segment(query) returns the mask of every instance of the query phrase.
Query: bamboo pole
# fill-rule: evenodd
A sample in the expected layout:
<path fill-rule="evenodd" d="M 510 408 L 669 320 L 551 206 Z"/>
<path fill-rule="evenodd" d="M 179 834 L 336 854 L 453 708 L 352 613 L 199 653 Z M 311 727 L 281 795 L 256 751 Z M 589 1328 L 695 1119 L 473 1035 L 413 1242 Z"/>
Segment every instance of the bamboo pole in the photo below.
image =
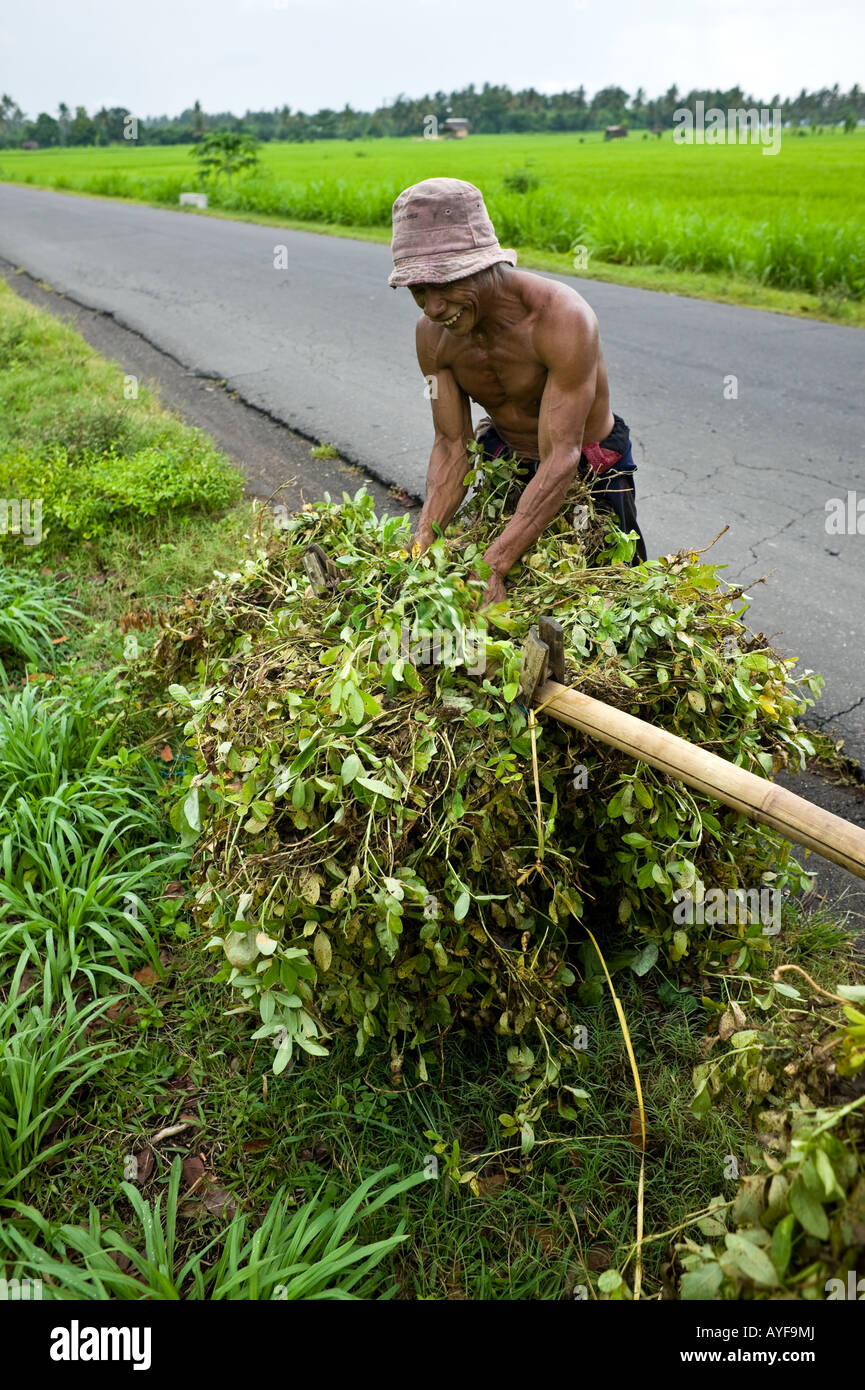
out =
<path fill-rule="evenodd" d="M 546 680 L 536 691 L 533 703 L 560 721 L 578 729 L 658 769 L 778 832 L 865 880 L 865 831 L 787 790 L 677 736 L 550 679 Z"/>

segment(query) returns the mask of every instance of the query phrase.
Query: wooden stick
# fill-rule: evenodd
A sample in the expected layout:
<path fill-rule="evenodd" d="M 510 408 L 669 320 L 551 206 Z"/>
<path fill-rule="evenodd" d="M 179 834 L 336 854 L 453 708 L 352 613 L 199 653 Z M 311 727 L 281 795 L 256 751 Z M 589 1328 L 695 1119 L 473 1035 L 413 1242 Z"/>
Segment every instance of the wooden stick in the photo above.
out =
<path fill-rule="evenodd" d="M 329 558 L 319 544 L 313 543 L 307 550 L 303 557 L 303 565 L 310 583 L 315 590 L 325 590 L 338 579 L 338 570 L 336 566 Z"/>
<path fill-rule="evenodd" d="M 561 722 L 577 728 L 660 770 L 749 817 L 780 832 L 785 837 L 838 864 L 865 880 L 865 830 L 812 804 L 793 793 L 675 735 L 584 694 L 567 689 L 559 682 L 548 680 L 535 690 L 535 703 Z"/>
<path fill-rule="evenodd" d="M 544 617 L 539 620 L 538 627 L 538 636 L 540 641 L 548 647 L 548 675 L 553 680 L 564 684 L 565 677 L 564 638 L 564 630 L 561 624 L 550 617 Z"/>

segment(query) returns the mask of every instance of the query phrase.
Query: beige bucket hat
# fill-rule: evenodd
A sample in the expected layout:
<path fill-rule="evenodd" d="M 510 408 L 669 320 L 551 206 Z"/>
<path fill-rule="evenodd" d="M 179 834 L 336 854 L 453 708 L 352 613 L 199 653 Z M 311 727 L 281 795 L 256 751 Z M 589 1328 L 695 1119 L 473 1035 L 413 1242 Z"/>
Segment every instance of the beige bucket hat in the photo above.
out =
<path fill-rule="evenodd" d="M 395 200 L 392 211 L 393 235 L 391 246 L 394 264 L 388 283 L 394 288 L 418 284 L 443 284 L 467 277 L 500 262 L 516 265 L 517 257 L 514 249 L 501 249 L 479 188 L 467 182 L 451 178 L 431 178 L 406 188 Z"/>

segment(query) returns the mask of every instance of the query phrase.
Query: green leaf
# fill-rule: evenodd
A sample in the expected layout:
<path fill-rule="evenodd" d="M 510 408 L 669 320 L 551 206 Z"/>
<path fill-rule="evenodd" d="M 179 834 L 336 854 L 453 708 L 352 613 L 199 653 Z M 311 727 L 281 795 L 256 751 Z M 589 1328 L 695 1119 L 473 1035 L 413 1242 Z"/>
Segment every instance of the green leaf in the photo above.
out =
<path fill-rule="evenodd" d="M 380 780 L 363 776 L 358 776 L 354 779 L 358 785 L 375 794 L 379 794 L 394 800 L 399 800 L 399 796 L 397 792 L 386 783 Z"/>
<path fill-rule="evenodd" d="M 232 931 L 228 932 L 224 940 L 224 951 L 230 963 L 236 968 L 242 968 L 254 961 L 258 954 L 258 946 L 256 940 L 258 930 L 254 927 L 245 932 Z"/>
<path fill-rule="evenodd" d="M 687 933 L 681 930 L 676 930 L 673 934 L 673 945 L 670 954 L 674 960 L 678 960 L 687 953 L 689 943 Z"/>
<path fill-rule="evenodd" d="M 680 1292 L 682 1300 L 689 1301 L 713 1300 L 719 1291 L 723 1282 L 723 1272 L 718 1264 L 714 1261 L 704 1265 L 700 1268 L 683 1274 L 680 1281 Z"/>
<path fill-rule="evenodd" d="M 298 776 L 314 759 L 320 745 L 320 740 L 316 737 L 312 737 L 301 752 L 294 758 L 288 769 L 288 774 L 293 778 Z"/>
<path fill-rule="evenodd" d="M 341 779 L 344 785 L 348 785 L 361 773 L 363 765 L 360 759 L 356 754 L 352 753 L 347 756 L 343 762 L 341 770 Z"/>
<path fill-rule="evenodd" d="M 324 973 L 330 969 L 332 958 L 332 949 L 330 941 L 327 935 L 323 930 L 319 930 L 315 937 L 313 945 L 313 953 L 319 969 Z"/>
<path fill-rule="evenodd" d="M 731 1255 L 737 1268 L 744 1276 L 760 1286 L 769 1288 L 778 1286 L 778 1277 L 772 1262 L 766 1252 L 748 1240 L 741 1233 L 732 1233 L 725 1236 L 725 1244 Z"/>
<path fill-rule="evenodd" d="M 783 1277 L 789 1265 L 792 1252 L 793 1233 L 796 1217 L 792 1214 L 788 1214 L 778 1222 L 773 1232 L 770 1252 L 773 1265 L 778 1275 Z"/>
<path fill-rule="evenodd" d="M 264 1024 L 268 1024 L 273 1018 L 276 1006 L 274 996 L 269 990 L 261 995 L 259 1003 L 260 1016 Z"/>
<path fill-rule="evenodd" d="M 454 917 L 456 921 L 463 921 L 469 910 L 471 900 L 470 896 L 466 891 L 459 895 L 454 905 Z"/>
<path fill-rule="evenodd" d="M 641 949 L 631 962 L 631 970 L 639 977 L 644 977 L 655 964 L 658 958 L 659 952 L 657 944 L 651 942 Z"/>
<path fill-rule="evenodd" d="M 791 1187 L 789 1199 L 789 1204 L 794 1214 L 807 1234 L 825 1240 L 829 1233 L 829 1224 L 825 1210 L 818 1200 L 806 1187 L 801 1175 L 797 1175 Z"/>
<path fill-rule="evenodd" d="M 200 832 L 202 828 L 200 813 L 199 794 L 198 786 L 190 788 L 183 803 L 183 815 L 189 827 L 196 832 Z"/>
<path fill-rule="evenodd" d="M 835 1199 L 844 1200 L 845 1192 L 838 1179 L 827 1154 L 822 1149 L 816 1151 L 815 1160 L 817 1173 L 822 1183 L 824 1193 L 827 1200 Z"/>
<path fill-rule="evenodd" d="M 356 689 L 352 689 L 348 698 L 348 705 L 350 717 L 355 724 L 359 725 L 364 721 L 365 713 L 363 702 L 359 693 Z"/>
<path fill-rule="evenodd" d="M 690 1107 L 693 1114 L 699 1118 L 703 1117 L 711 1110 L 712 1104 L 712 1097 L 706 1079 L 699 1083 Z"/>
<path fill-rule="evenodd" d="M 366 714 L 370 716 L 375 716 L 381 713 L 381 707 L 376 698 L 364 690 L 360 690 L 360 695 Z"/>

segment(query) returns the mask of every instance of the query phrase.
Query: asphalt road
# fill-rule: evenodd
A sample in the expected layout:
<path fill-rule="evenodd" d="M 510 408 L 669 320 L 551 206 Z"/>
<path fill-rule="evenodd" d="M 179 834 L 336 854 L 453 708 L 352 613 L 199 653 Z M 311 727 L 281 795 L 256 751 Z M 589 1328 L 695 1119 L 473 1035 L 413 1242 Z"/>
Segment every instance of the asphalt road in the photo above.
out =
<path fill-rule="evenodd" d="M 634 444 L 640 519 L 652 555 L 709 543 L 726 524 L 731 528 L 711 552 L 730 580 L 752 586 L 751 625 L 826 678 L 826 691 L 816 716 L 825 728 L 845 739 L 845 751 L 865 766 L 865 461 L 860 400 L 865 374 L 865 334 L 857 330 L 569 277 L 598 313 L 611 384 L 613 408 L 630 422 Z M 431 436 L 428 405 L 412 348 L 416 310 L 407 292 L 388 289 L 389 252 L 385 246 L 0 184 L 0 255 L 88 308 L 103 310 L 200 375 L 224 379 L 242 398 L 310 437 L 327 441 L 379 480 L 421 496 Z M 850 534 L 827 533 L 827 503 L 854 494 Z M 855 503 L 862 499 L 861 535 L 856 533 Z"/>

